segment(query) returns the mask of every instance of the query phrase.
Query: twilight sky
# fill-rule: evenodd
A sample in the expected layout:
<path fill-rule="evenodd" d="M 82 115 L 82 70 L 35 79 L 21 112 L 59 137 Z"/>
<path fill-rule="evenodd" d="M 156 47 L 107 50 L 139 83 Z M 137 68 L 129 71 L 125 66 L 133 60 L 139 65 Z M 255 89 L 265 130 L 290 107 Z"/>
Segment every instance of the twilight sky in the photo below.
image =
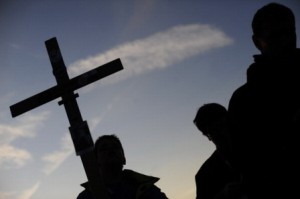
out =
<path fill-rule="evenodd" d="M 51 87 L 56 84 L 44 42 L 53 37 L 57 38 L 70 78 L 120 57 L 125 69 L 77 91 L 80 95 L 77 99 L 84 120 L 87 120 L 93 139 L 104 134 L 116 134 L 122 141 L 127 161 L 125 168 L 162 178 L 157 184 L 170 199 L 195 199 L 195 187 L 194 176 L 199 168 L 214 150 L 214 145 L 198 131 L 192 122 L 199 106 L 209 102 L 217 102 L 227 107 L 231 95 L 235 89 L 245 82 L 247 68 L 252 62 L 252 55 L 259 53 L 252 43 L 251 20 L 257 9 L 272 1 L 266 0 L 218 0 L 93 0 L 89 1 L 77 0 L 27 1 L 17 0 L 13 1 L 1 0 L 0 5 L 0 134 L 0 199 L 50 199 L 54 198 L 75 199 L 82 189 L 79 185 L 87 180 L 81 162 L 80 157 L 76 156 L 68 129 L 69 125 L 64 108 L 58 105 L 59 99 L 53 101 L 15 118 L 11 117 L 9 106 Z M 296 0 L 277 0 L 294 10 L 298 36 L 300 25 L 300 2 Z"/>

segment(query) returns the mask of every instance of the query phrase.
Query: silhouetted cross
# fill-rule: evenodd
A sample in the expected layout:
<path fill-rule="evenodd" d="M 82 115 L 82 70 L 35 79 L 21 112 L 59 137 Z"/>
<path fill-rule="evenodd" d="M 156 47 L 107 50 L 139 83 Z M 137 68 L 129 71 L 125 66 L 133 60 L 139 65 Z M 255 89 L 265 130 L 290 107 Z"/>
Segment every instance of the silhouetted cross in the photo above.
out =
<path fill-rule="evenodd" d="M 101 177 L 98 172 L 96 158 L 93 152 L 94 143 L 89 130 L 87 122 L 83 121 L 76 99 L 79 96 L 74 91 L 91 83 L 114 73 L 123 69 L 123 67 L 120 59 L 117 59 L 71 79 L 70 80 L 57 42 L 55 37 L 45 41 L 46 46 L 53 70 L 53 73 L 57 81 L 57 85 L 40 93 L 33 96 L 11 106 L 10 107 L 12 117 L 15 117 L 55 99 L 61 97 L 62 99 L 59 103 L 59 105 L 64 105 L 70 125 L 69 129 L 73 142 L 75 148 L 76 154 L 80 156 L 87 176 L 92 193 L 95 199 L 103 198 L 104 199 L 109 199 Z"/>

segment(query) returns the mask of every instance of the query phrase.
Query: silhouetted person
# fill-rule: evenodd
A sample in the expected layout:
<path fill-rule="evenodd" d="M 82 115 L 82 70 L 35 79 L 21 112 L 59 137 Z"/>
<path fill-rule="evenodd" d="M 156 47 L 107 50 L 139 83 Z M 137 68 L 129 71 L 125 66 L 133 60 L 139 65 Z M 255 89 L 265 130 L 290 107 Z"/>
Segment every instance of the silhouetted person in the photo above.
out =
<path fill-rule="evenodd" d="M 96 140 L 95 145 L 94 151 L 95 151 L 99 167 L 99 172 L 102 177 L 110 199 L 167 199 L 166 195 L 156 186 L 154 184 L 160 179 L 158 178 L 144 175 L 131 170 L 123 169 L 123 167 L 126 163 L 126 159 L 122 145 L 119 139 L 116 135 L 103 135 Z M 81 185 L 86 189 L 78 195 L 77 199 L 92 199 L 91 193 L 88 187 L 88 182 Z"/>
<path fill-rule="evenodd" d="M 297 136 L 300 132 L 299 130 L 300 90 L 300 51 L 296 46 L 296 37 L 295 18 L 293 12 L 285 6 L 275 3 L 270 3 L 258 10 L 254 16 L 252 23 L 253 36 L 252 38 L 255 45 L 262 54 L 254 55 L 254 63 L 250 65 L 247 71 L 247 82 L 234 92 L 230 100 L 228 109 L 231 123 L 230 131 L 232 135 L 234 150 L 240 169 L 243 173 L 251 198 L 300 198 L 298 193 L 299 181 L 299 144 Z"/>
<path fill-rule="evenodd" d="M 198 110 L 194 120 L 194 123 L 199 130 L 211 141 L 215 144 L 216 148 L 212 155 L 206 160 L 200 168 L 195 177 L 196 183 L 196 187 L 197 199 L 213 199 L 220 198 L 224 199 L 227 198 L 234 199 L 241 198 L 243 192 L 242 190 L 241 177 L 239 173 L 232 167 L 231 158 L 232 149 L 231 148 L 231 139 L 227 131 L 227 120 L 228 114 L 226 108 L 219 104 L 215 103 L 208 103 L 201 106 Z"/>

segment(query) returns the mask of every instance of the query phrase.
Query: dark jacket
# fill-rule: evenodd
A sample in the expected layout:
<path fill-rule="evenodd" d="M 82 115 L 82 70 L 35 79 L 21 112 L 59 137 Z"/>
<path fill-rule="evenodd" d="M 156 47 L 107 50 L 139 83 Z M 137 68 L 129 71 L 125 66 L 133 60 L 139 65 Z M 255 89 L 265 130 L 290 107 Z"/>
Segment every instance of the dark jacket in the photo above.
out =
<path fill-rule="evenodd" d="M 120 183 L 116 185 L 112 186 L 106 186 L 109 196 L 110 199 L 167 199 L 166 195 L 162 192 L 160 190 L 157 186 L 153 185 L 160 179 L 158 178 L 138 173 L 134 171 L 125 169 L 122 174 L 122 179 Z M 81 185 L 86 189 L 80 193 L 77 198 L 78 199 L 93 199 L 90 191 L 88 186 L 88 182 L 87 182 Z"/>
<path fill-rule="evenodd" d="M 240 181 L 240 177 L 238 173 L 234 171 L 230 165 L 226 161 L 220 153 L 216 149 L 213 154 L 206 160 L 200 168 L 195 177 L 196 183 L 196 189 L 197 199 L 211 199 L 215 198 L 219 194 L 221 194 L 228 184 L 238 182 Z"/>
<path fill-rule="evenodd" d="M 254 56 L 254 63 L 247 69 L 247 82 L 234 92 L 230 100 L 228 109 L 232 124 L 230 130 L 232 134 L 236 156 L 236 162 L 249 180 L 249 182 L 258 186 L 264 190 L 267 185 L 271 189 L 281 188 L 282 183 L 277 184 L 279 181 L 284 182 L 291 180 L 297 170 L 295 164 L 299 160 L 297 138 L 299 133 L 300 89 L 300 50 L 298 49 L 288 55 L 275 57 L 270 58 L 262 55 L 258 55 Z"/>

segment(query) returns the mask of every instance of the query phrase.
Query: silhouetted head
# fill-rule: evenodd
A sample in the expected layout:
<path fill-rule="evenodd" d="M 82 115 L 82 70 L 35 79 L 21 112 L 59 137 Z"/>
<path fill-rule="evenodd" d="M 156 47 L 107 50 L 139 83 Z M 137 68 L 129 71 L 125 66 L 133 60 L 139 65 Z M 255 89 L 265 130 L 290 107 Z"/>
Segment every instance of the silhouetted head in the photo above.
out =
<path fill-rule="evenodd" d="M 98 138 L 95 143 L 95 147 L 94 149 L 97 159 L 99 167 L 103 169 L 113 169 L 122 170 L 124 164 L 125 165 L 126 164 L 126 160 L 123 148 L 121 143 L 119 139 L 116 135 L 103 135 Z"/>
<path fill-rule="evenodd" d="M 215 103 L 207 103 L 209 104 L 205 104 L 199 108 L 195 117 L 194 122 L 194 123 L 199 130 L 206 136 L 211 140 L 217 134 L 224 130 L 227 116 L 227 112 L 226 108 L 219 104 Z"/>
<path fill-rule="evenodd" d="M 295 18 L 292 10 L 285 6 L 280 4 L 275 3 L 271 3 L 264 6 L 255 13 L 252 23 L 253 34 L 252 38 L 255 45 L 261 52 L 263 54 L 277 55 L 288 52 L 296 48 L 296 39 Z"/>

